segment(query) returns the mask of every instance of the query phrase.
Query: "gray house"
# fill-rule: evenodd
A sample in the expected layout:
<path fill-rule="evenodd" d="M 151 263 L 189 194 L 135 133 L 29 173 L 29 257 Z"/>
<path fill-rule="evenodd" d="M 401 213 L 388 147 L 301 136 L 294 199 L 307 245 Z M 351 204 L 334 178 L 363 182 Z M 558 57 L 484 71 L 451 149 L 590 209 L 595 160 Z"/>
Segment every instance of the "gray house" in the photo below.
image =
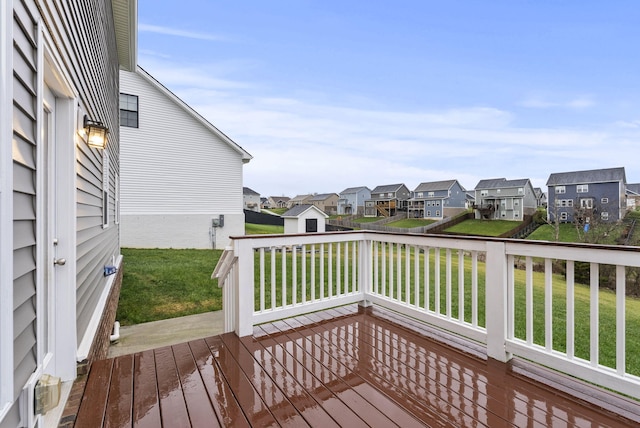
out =
<path fill-rule="evenodd" d="M 626 205 L 628 210 L 635 210 L 640 209 L 640 183 L 628 183 L 626 187 L 626 197 L 627 201 Z"/>
<path fill-rule="evenodd" d="M 371 193 L 371 199 L 365 200 L 365 208 L 364 217 L 373 217 L 382 216 L 387 217 L 396 215 L 401 211 L 406 211 L 410 196 L 410 192 L 406 185 L 402 184 L 392 184 L 388 185 L 380 185 L 373 189 Z"/>
<path fill-rule="evenodd" d="M 551 174 L 547 182 L 549 202 L 548 217 L 550 221 L 555 221 L 557 215 L 560 222 L 584 221 L 588 223 L 595 219 L 605 222 L 614 222 L 623 218 L 626 210 L 626 175 L 623 167 L 558 173 Z"/>
<path fill-rule="evenodd" d="M 107 357 L 122 281 L 122 255 L 120 249 L 119 188 L 120 184 L 119 77 L 120 70 L 133 70 L 136 64 L 137 1 L 103 1 L 3 0 L 0 6 L 0 174 L 0 427 L 35 427 L 56 426 L 76 375 L 88 372 L 93 361 Z"/>
<path fill-rule="evenodd" d="M 534 191 L 536 196 L 537 204 L 538 207 L 546 207 L 547 205 L 547 196 L 545 192 L 540 188 L 535 186 Z"/>
<path fill-rule="evenodd" d="M 253 211 L 260 212 L 261 204 L 261 199 L 259 193 L 247 187 L 243 187 L 243 203 L 244 209 Z"/>
<path fill-rule="evenodd" d="M 427 182 L 419 184 L 413 192 L 411 197 L 408 202 L 408 218 L 441 219 L 455 215 L 466 210 L 466 191 L 457 180 L 447 180 L 445 181 Z"/>
<path fill-rule="evenodd" d="M 533 215 L 537 208 L 537 202 L 534 189 L 529 179 L 508 180 L 504 178 L 495 178 L 482 180 L 475 186 L 475 198 L 476 202 L 474 206 L 475 214 L 475 219 L 496 219 L 522 221 L 525 215 Z"/>
<path fill-rule="evenodd" d="M 364 210 L 365 200 L 371 199 L 371 190 L 365 186 L 358 187 L 354 187 L 348 188 L 339 193 L 339 197 L 337 211 L 337 215 L 344 215 L 363 214 Z"/>

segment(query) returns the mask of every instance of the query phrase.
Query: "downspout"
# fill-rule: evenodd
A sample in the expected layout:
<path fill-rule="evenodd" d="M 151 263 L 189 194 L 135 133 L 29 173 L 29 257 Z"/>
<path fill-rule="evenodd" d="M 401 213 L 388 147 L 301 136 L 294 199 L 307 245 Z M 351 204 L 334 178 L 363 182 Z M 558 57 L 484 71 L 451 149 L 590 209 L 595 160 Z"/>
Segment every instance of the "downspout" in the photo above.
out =
<path fill-rule="evenodd" d="M 110 336 L 110 341 L 113 342 L 119 340 L 120 336 L 119 332 L 120 326 L 120 325 L 119 321 L 115 321 L 114 324 L 113 330 L 113 334 L 111 335 Z"/>

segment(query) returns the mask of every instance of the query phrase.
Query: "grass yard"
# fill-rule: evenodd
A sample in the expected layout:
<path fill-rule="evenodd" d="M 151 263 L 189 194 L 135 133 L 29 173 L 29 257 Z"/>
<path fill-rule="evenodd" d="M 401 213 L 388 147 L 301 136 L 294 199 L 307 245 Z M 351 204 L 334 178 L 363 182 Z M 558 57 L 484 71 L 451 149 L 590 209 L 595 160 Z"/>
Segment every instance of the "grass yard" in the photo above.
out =
<path fill-rule="evenodd" d="M 274 213 L 280 215 L 284 214 L 287 210 L 288 212 L 288 208 L 284 207 L 286 208 L 272 208 L 267 210 L 271 212 L 272 213 Z"/>
<path fill-rule="evenodd" d="M 284 234 L 284 226 L 259 224 L 245 223 L 245 235 L 266 234 Z"/>
<path fill-rule="evenodd" d="M 502 220 L 482 220 L 470 219 L 464 221 L 445 230 L 447 232 L 469 235 L 492 236 L 499 236 L 519 226 L 521 222 Z"/>
<path fill-rule="evenodd" d="M 555 234 L 554 227 L 548 224 L 544 224 L 540 226 L 525 239 L 530 240 L 536 240 L 555 241 Z M 559 242 L 580 242 L 575 226 L 571 223 L 563 223 L 559 225 Z"/>
<path fill-rule="evenodd" d="M 219 310 L 222 308 L 221 291 L 217 285 L 217 280 L 211 280 L 211 274 L 223 250 L 135 249 L 122 248 L 124 259 L 124 275 L 117 314 L 117 318 L 123 326 Z"/>
<path fill-rule="evenodd" d="M 378 221 L 382 219 L 382 217 L 362 217 L 354 219 L 353 218 L 352 222 L 357 223 L 372 223 Z"/>
<path fill-rule="evenodd" d="M 408 218 L 410 219 L 405 219 L 386 224 L 386 226 L 401 228 L 412 228 L 426 226 L 435 222 L 435 220 L 424 219 Z"/>

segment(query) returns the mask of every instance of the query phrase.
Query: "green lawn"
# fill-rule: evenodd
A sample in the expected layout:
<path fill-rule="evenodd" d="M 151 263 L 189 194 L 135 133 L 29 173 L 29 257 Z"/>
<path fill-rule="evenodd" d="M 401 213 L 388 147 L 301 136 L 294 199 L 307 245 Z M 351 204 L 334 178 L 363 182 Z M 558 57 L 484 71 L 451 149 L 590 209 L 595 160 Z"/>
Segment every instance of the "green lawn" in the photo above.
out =
<path fill-rule="evenodd" d="M 264 234 L 280 234 L 284 233 L 284 226 L 270 225 L 259 224 L 245 223 L 245 235 Z"/>
<path fill-rule="evenodd" d="M 498 236 L 519 226 L 521 222 L 502 220 L 482 220 L 470 219 L 464 221 L 445 230 L 447 232 L 470 235 L 493 236 Z"/>
<path fill-rule="evenodd" d="M 370 223 L 378 221 L 384 218 L 380 217 L 361 217 L 359 218 L 353 219 L 352 222 L 357 223 Z"/>
<path fill-rule="evenodd" d="M 211 274 L 223 250 L 134 249 L 122 248 L 124 259 L 124 275 L 117 314 L 117 318 L 123 326 L 218 310 L 222 309 L 221 293 L 216 280 L 211 280 Z"/>
<path fill-rule="evenodd" d="M 426 226 L 435 222 L 436 220 L 409 218 L 411 219 L 405 219 L 389 223 L 384 226 L 387 226 L 401 228 L 412 228 Z"/>
<path fill-rule="evenodd" d="M 548 224 L 544 224 L 540 226 L 525 239 L 530 240 L 536 240 L 555 241 L 555 233 L 554 226 Z M 575 226 L 569 223 L 563 223 L 559 225 L 559 242 L 580 242 Z"/>
<path fill-rule="evenodd" d="M 267 210 L 272 213 L 274 213 L 280 215 L 284 214 L 287 210 L 288 212 L 288 208 L 272 208 Z"/>

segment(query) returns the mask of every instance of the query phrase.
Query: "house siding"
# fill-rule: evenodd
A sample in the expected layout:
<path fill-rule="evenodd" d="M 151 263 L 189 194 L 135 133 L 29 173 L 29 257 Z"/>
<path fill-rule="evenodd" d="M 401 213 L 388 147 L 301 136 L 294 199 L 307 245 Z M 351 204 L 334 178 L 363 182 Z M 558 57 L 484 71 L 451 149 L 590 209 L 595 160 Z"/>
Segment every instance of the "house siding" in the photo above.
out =
<path fill-rule="evenodd" d="M 148 79 L 137 72 L 122 72 L 121 77 L 121 92 L 138 96 L 139 104 L 139 128 L 122 127 L 121 168 L 121 204 L 122 246 L 142 247 L 209 248 L 213 245 L 211 219 L 220 215 L 225 215 L 224 227 L 216 229 L 216 247 L 221 248 L 228 244 L 230 235 L 243 235 L 243 203 L 242 174 L 243 156 L 167 95 Z"/>
<path fill-rule="evenodd" d="M 76 116 L 70 118 L 76 131 L 81 130 L 83 113 L 103 122 L 109 129 L 110 185 L 109 214 L 112 222 L 108 228 L 102 228 L 102 152 L 88 147 L 76 132 L 72 141 L 61 141 L 75 146 L 75 155 L 72 161 L 76 179 L 74 189 L 64 189 L 77 204 L 70 216 L 75 217 L 77 228 L 74 232 L 73 257 L 66 265 L 77 275 L 64 288 L 73 290 L 75 298 L 75 331 L 69 331 L 79 349 L 82 341 L 91 349 L 85 356 L 100 353 L 92 346 L 103 314 L 104 300 L 99 298 L 115 284 L 114 280 L 103 276 L 103 266 L 119 255 L 118 230 L 113 221 L 115 214 L 114 187 L 118 167 L 118 61 L 111 2 L 71 2 L 59 0 L 10 0 L 3 3 L 2 25 L 5 36 L 11 38 L 11 51 L 1 53 L 10 57 L 11 70 L 3 69 L 4 77 L 12 79 L 11 92 L 1 102 L 12 106 L 10 130 L 2 128 L 2 145 L 9 144 L 6 137 L 11 136 L 12 188 L 0 188 L 0 192 L 12 191 L 12 284 L 2 283 L 2 296 L 12 296 L 12 336 L 10 340 L 1 332 L 2 348 L 12 350 L 12 379 L 3 379 L 2 383 L 11 382 L 12 396 L 3 393 L 2 399 L 9 398 L 8 410 L 2 413 L 4 403 L 0 402 L 0 426 L 16 426 L 19 419 L 18 398 L 41 362 L 38 353 L 38 302 L 51 297 L 40 293 L 39 281 L 48 281 L 45 267 L 40 264 L 39 255 L 49 243 L 39 232 L 49 219 L 39 215 L 46 212 L 41 204 L 46 193 L 39 185 L 45 170 L 38 165 L 46 148 L 40 144 L 39 132 L 44 122 L 42 113 L 43 82 L 47 79 L 46 70 L 56 68 L 73 91 L 72 102 Z M 48 52 L 56 63 L 50 68 L 44 56 Z M 0 367 L 6 367 L 6 361 L 0 361 Z M 74 368 L 76 353 L 71 364 Z"/>
<path fill-rule="evenodd" d="M 37 366 L 36 313 L 36 256 L 37 252 L 35 231 L 36 227 L 36 188 L 37 142 L 36 138 L 38 61 L 37 16 L 21 2 L 16 2 L 14 6 L 13 39 L 13 56 L 14 60 L 13 87 L 14 96 L 13 109 L 13 174 L 14 178 L 13 197 L 13 328 L 13 359 L 14 363 L 13 398 L 17 399 L 22 389 Z M 30 231 L 28 239 L 20 234 L 24 231 Z"/>
<path fill-rule="evenodd" d="M 573 222 L 575 209 L 581 207 L 580 199 L 593 199 L 593 206 L 599 216 L 603 211 L 608 213 L 608 221 L 616 221 L 620 219 L 624 216 L 624 209 L 621 202 L 620 189 L 622 185 L 618 182 L 612 182 L 608 183 L 589 183 L 589 192 L 577 193 L 577 184 L 564 185 L 565 193 L 561 194 L 556 194 L 556 186 L 549 186 L 549 215 L 550 221 L 555 221 L 556 213 L 559 217 L 564 212 L 568 213 L 566 222 Z M 555 207 L 556 200 L 573 200 L 573 207 Z M 609 201 L 605 204 L 601 203 L 602 198 L 607 198 Z"/>

